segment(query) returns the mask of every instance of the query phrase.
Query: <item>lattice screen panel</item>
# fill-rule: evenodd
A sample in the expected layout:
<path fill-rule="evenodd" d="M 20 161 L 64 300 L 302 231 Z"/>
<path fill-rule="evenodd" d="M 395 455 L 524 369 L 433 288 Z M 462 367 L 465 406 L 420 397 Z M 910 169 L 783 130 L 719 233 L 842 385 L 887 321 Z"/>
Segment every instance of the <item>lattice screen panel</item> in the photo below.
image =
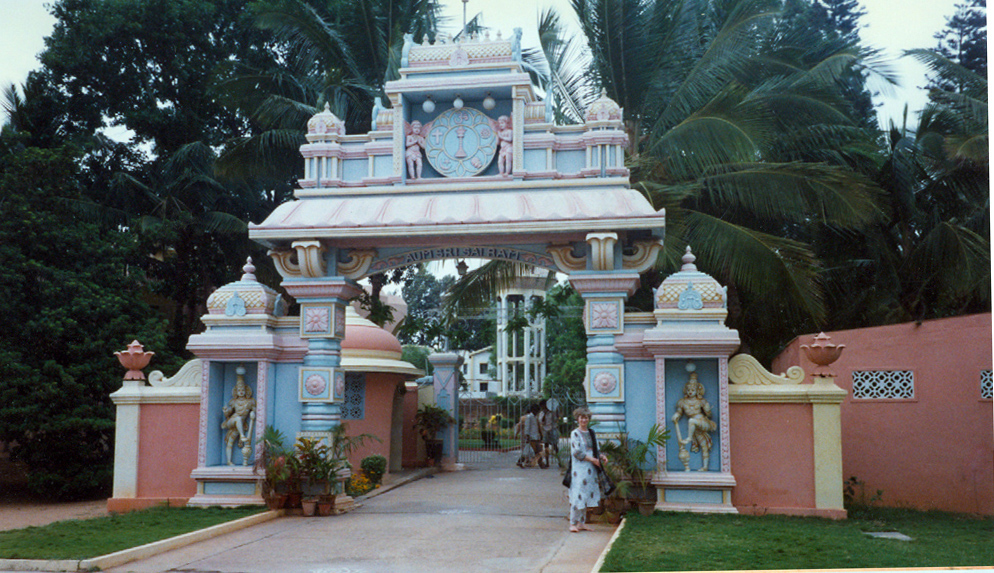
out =
<path fill-rule="evenodd" d="M 898 371 L 853 371 L 853 399 L 914 399 L 914 376 L 913 371 Z"/>
<path fill-rule="evenodd" d="M 984 399 L 990 399 L 994 398 L 994 389 L 992 389 L 992 370 L 985 370 L 981 372 L 980 382 L 981 396 Z"/>
<path fill-rule="evenodd" d="M 365 374 L 356 372 L 347 372 L 344 400 L 341 406 L 341 418 L 345 420 L 359 420 L 364 419 L 365 391 Z"/>

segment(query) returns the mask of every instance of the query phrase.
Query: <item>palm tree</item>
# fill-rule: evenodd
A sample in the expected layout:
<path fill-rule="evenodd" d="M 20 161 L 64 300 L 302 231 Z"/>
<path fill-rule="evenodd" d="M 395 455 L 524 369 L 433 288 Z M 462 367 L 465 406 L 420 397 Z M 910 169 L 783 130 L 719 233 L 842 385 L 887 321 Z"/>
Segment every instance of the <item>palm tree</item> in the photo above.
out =
<path fill-rule="evenodd" d="M 874 137 L 854 118 L 845 92 L 868 69 L 893 82 L 888 70 L 868 51 L 838 34 L 822 34 L 785 17 L 777 0 L 658 0 L 572 0 L 591 55 L 587 62 L 563 36 L 556 13 L 543 13 L 539 25 L 542 50 L 529 53 L 543 74 L 538 83 L 556 104 L 559 118 L 583 117 L 575 111 L 602 88 L 624 108 L 633 180 L 657 208 L 667 209 L 667 242 L 657 270 L 673 272 L 686 245 L 691 244 L 703 268 L 730 287 L 730 323 L 742 331 L 746 346 L 763 358 L 798 332 L 827 322 L 822 267 L 811 242 L 827 229 L 858 230 L 886 217 L 877 203 L 879 189 L 862 173 L 875 171 Z M 464 298 L 479 306 L 500 285 L 514 279 L 513 267 L 494 262 L 459 280 L 448 299 L 451 310 Z M 585 63 L 584 82 L 577 81 L 577 67 Z"/>
<path fill-rule="evenodd" d="M 256 134 L 231 142 L 218 163 L 225 174 L 252 177 L 279 172 L 284 187 L 282 194 L 273 198 L 278 202 L 289 198 L 291 182 L 299 176 L 299 147 L 304 141 L 303 126 L 326 102 L 335 114 L 345 120 L 347 133 L 362 133 L 368 129 L 374 98 L 382 95 L 385 82 L 397 78 L 404 33 L 409 32 L 418 38 L 428 33 L 434 34 L 437 21 L 438 3 L 434 0 L 264 0 L 254 6 L 257 25 L 275 36 L 282 66 L 275 69 L 253 69 L 237 63 L 223 73 L 218 88 L 232 104 L 244 109 L 257 127 Z"/>
<path fill-rule="evenodd" d="M 766 354 L 796 330 L 825 322 L 827 314 L 822 288 L 819 261 L 807 239 L 815 228 L 861 229 L 882 217 L 873 182 L 853 169 L 872 164 L 872 137 L 852 119 L 842 90 L 854 71 L 869 68 L 873 54 L 838 36 L 821 35 L 781 17 L 781 3 L 776 0 L 734 0 L 711 2 L 704 0 L 572 0 L 592 57 L 586 78 L 624 107 L 633 181 L 667 217 L 667 240 L 659 269 L 674 271 L 686 245 L 691 244 L 703 268 L 731 288 L 730 323 L 741 330 L 747 346 Z"/>
<path fill-rule="evenodd" d="M 916 130 L 891 126 L 876 179 L 885 194 L 883 202 L 889 217 L 860 233 L 841 235 L 830 267 L 839 288 L 832 292 L 835 328 L 853 327 L 868 319 L 877 325 L 990 310 L 989 169 L 986 79 L 930 50 L 914 50 L 907 53 L 965 89 L 954 91 L 935 89 L 930 93 L 931 103 L 921 112 Z"/>
<path fill-rule="evenodd" d="M 367 131 L 374 98 L 383 96 L 384 83 L 398 78 L 404 34 L 410 33 L 417 38 L 436 31 L 439 7 L 436 0 L 263 0 L 255 5 L 257 25 L 273 33 L 280 43 L 273 48 L 280 52 L 283 67 L 275 69 L 252 69 L 236 63 L 218 84 L 219 90 L 235 106 L 241 107 L 256 125 L 255 133 L 229 142 L 216 165 L 221 176 L 262 182 L 272 208 L 291 198 L 295 182 L 302 174 L 298 148 L 305 142 L 303 129 L 309 119 L 325 104 L 346 123 L 346 133 L 361 133 Z M 380 302 L 379 291 L 387 281 L 385 274 L 370 276 L 373 292 L 361 301 L 379 323 L 390 320 L 391 309 Z"/>
<path fill-rule="evenodd" d="M 129 211 L 118 214 L 135 232 L 141 252 L 152 255 L 137 262 L 148 278 L 147 286 L 150 292 L 168 302 L 166 310 L 171 314 L 169 344 L 176 352 L 182 352 L 189 336 L 200 328 L 199 318 L 205 313 L 207 296 L 216 288 L 232 280 L 238 271 L 231 263 L 254 253 L 256 260 L 263 260 L 259 248 L 248 241 L 246 220 L 258 215 L 259 204 L 254 188 L 218 178 L 215 169 L 216 154 L 206 143 L 198 142 L 181 146 L 168 158 L 153 166 L 147 178 L 119 172 L 110 191 L 128 199 Z M 105 214 L 113 209 L 92 206 Z"/>

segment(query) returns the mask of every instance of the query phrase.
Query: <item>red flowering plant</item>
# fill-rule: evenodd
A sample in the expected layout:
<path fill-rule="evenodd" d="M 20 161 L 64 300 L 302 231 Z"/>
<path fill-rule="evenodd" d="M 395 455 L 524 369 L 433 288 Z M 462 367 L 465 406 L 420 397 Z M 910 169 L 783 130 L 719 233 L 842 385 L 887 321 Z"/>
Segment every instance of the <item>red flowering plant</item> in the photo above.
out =
<path fill-rule="evenodd" d="M 267 426 L 262 438 L 260 451 L 256 458 L 254 466 L 254 473 L 264 473 L 262 492 L 264 499 L 271 504 L 277 496 L 298 492 L 300 487 L 300 463 L 294 451 L 286 445 L 286 440 L 282 433 L 271 426 Z"/>

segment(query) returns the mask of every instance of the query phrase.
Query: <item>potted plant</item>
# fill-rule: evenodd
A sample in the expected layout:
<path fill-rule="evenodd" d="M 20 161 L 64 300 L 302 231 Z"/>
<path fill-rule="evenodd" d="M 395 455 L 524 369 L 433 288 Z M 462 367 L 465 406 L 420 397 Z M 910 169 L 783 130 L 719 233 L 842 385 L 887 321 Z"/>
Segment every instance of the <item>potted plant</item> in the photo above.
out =
<path fill-rule="evenodd" d="M 441 458 L 442 448 L 442 441 L 437 439 L 437 433 L 456 421 L 449 412 L 435 405 L 425 404 L 416 412 L 414 420 L 414 427 L 425 441 L 427 458 L 435 464 Z"/>
<path fill-rule="evenodd" d="M 267 426 L 262 437 L 260 454 L 256 459 L 253 469 L 254 473 L 263 473 L 262 484 L 262 495 L 269 509 L 282 509 L 286 504 L 289 492 L 292 488 L 291 483 L 295 477 L 297 465 L 294 453 L 287 447 L 284 435 L 271 426 Z"/>
<path fill-rule="evenodd" d="M 652 473 L 655 471 L 657 462 L 656 448 L 664 446 L 669 436 L 669 431 L 655 423 L 649 430 L 645 440 L 633 439 L 626 435 L 621 435 L 617 440 L 607 441 L 601 447 L 601 451 L 609 458 L 608 471 L 617 471 L 618 495 L 636 505 L 642 515 L 650 515 L 654 510 L 656 501 L 655 489 L 651 482 Z"/>
<path fill-rule="evenodd" d="M 331 513 L 342 471 L 347 465 L 346 461 L 335 456 L 332 448 L 321 440 L 308 438 L 299 438 L 296 447 L 296 457 L 299 463 L 300 473 L 304 486 L 303 491 L 306 496 L 302 501 L 302 507 L 305 515 L 313 515 L 319 506 L 323 506 L 322 513 L 326 515 Z"/>

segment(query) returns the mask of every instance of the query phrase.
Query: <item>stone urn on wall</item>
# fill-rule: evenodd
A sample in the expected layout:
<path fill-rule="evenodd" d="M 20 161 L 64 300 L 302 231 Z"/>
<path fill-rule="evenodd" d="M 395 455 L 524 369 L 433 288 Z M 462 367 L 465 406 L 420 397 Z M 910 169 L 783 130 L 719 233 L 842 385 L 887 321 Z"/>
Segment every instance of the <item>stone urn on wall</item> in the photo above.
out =
<path fill-rule="evenodd" d="M 846 345 L 839 345 L 831 344 L 829 336 L 822 332 L 814 337 L 814 341 L 812 345 L 802 345 L 801 348 L 808 359 L 816 365 L 816 367 L 812 374 L 817 377 L 835 377 L 835 373 L 829 370 L 829 366 L 836 361 L 837 361 Z"/>
<path fill-rule="evenodd" d="M 127 346 L 127 350 L 114 353 L 117 357 L 122 366 L 128 370 L 124 376 L 124 380 L 145 380 L 145 376 L 142 371 L 149 363 L 155 352 L 145 352 L 142 344 L 135 340 Z"/>

